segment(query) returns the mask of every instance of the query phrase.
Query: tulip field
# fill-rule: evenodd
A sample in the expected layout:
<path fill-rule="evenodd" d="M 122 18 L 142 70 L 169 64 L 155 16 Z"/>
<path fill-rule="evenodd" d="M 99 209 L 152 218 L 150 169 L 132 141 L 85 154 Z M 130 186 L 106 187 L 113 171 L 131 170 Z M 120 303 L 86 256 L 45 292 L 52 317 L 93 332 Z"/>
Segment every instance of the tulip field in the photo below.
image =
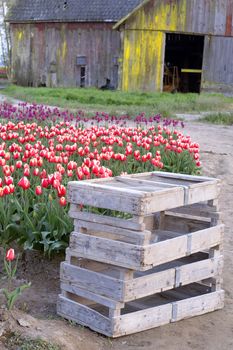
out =
<path fill-rule="evenodd" d="M 62 250 L 67 246 L 69 234 L 72 230 L 72 223 L 68 216 L 68 206 L 66 198 L 66 190 L 68 181 L 79 181 L 92 178 L 103 178 L 128 173 L 144 172 L 156 170 L 195 174 L 200 173 L 199 145 L 183 133 L 181 122 L 172 120 L 163 120 L 159 115 L 146 119 L 143 114 L 137 117 L 134 124 L 130 123 L 127 116 L 116 118 L 99 112 L 92 118 L 85 118 L 81 112 L 74 113 L 44 106 L 21 104 L 16 107 L 5 103 L 0 106 L 0 238 L 0 244 L 7 245 L 15 240 L 26 248 L 43 249 L 46 253 L 50 254 L 54 251 Z"/>

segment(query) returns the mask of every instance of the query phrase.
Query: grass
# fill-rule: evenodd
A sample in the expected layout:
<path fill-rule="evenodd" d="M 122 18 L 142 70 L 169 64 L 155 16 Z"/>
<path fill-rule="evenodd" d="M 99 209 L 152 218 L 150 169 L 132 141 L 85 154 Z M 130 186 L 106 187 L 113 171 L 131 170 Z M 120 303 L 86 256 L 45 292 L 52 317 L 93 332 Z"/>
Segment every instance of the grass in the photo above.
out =
<path fill-rule="evenodd" d="M 213 124 L 228 125 L 233 125 L 233 112 L 231 113 L 218 113 L 208 114 L 208 115 L 204 117 L 199 119 L 199 121 Z"/>
<path fill-rule="evenodd" d="M 165 117 L 173 117 L 174 113 L 196 113 L 202 111 L 220 111 L 229 110 L 233 105 L 233 98 L 228 97 L 218 94 L 196 94 L 192 93 L 184 94 L 179 93 L 175 94 L 167 93 L 132 92 L 110 91 L 103 91 L 92 88 L 85 89 L 77 88 L 33 88 L 11 85 L 2 91 L 5 95 L 29 102 L 39 103 L 71 109 L 80 109 L 92 114 L 98 111 L 103 111 L 112 115 L 118 115 L 127 114 L 134 117 L 144 111 L 147 116 L 160 113 Z"/>
<path fill-rule="evenodd" d="M 8 337 L 4 336 L 4 344 L 7 348 L 9 350 L 14 350 L 18 349 L 23 350 L 60 350 L 62 349 L 58 346 L 54 344 L 50 343 L 38 338 L 39 339 L 34 339 L 24 338 L 20 335 L 17 333 L 11 333 L 6 336 Z"/>

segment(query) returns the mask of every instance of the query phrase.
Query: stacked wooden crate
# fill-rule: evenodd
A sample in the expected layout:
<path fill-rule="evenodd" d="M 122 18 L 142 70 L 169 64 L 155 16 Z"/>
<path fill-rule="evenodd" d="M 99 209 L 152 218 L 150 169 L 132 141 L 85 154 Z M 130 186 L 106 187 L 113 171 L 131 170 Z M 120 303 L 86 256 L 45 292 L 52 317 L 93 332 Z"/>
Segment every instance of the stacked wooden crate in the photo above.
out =
<path fill-rule="evenodd" d="M 224 295 L 221 276 L 223 264 L 222 247 L 224 226 L 220 222 L 217 199 L 220 191 L 220 180 L 204 177 L 157 172 L 69 183 L 69 200 L 71 204 L 70 215 L 74 220 L 74 228 L 66 254 L 66 261 L 61 264 L 61 293 L 59 297 L 57 309 L 60 315 L 108 336 L 116 337 L 152 328 L 222 308 L 224 304 Z"/>

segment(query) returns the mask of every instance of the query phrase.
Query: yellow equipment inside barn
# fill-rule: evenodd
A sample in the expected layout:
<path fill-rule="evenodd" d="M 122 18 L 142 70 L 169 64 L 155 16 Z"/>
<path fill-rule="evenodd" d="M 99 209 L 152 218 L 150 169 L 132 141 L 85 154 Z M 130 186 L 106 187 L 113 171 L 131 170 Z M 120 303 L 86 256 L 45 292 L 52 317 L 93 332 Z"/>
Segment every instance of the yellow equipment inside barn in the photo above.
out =
<path fill-rule="evenodd" d="M 164 84 L 163 91 L 168 92 L 174 92 L 178 91 L 179 85 L 179 74 L 178 67 L 176 66 L 168 67 L 170 66 L 165 65 L 164 70 Z"/>

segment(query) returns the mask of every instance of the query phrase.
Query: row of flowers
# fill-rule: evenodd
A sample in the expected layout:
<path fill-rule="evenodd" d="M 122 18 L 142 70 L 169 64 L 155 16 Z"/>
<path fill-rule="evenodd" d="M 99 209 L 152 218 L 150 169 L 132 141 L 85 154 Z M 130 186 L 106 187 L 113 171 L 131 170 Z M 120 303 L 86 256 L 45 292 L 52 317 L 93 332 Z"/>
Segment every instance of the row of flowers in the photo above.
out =
<path fill-rule="evenodd" d="M 155 123 L 144 128 L 140 126 L 133 127 L 116 125 L 103 126 L 99 124 L 83 127 L 72 121 L 58 121 L 51 124 L 39 121 L 35 116 L 34 121 L 15 121 L 19 118 L 4 118 L 0 126 L 0 244 L 6 245 L 14 240 L 28 248 L 42 248 L 47 252 L 64 249 L 67 245 L 69 234 L 72 229 L 72 223 L 68 215 L 68 209 L 66 195 L 67 182 L 71 180 L 78 181 L 93 178 L 101 178 L 123 174 L 157 170 L 195 174 L 200 172 L 199 145 L 191 140 L 190 136 L 184 135 L 181 129 Z M 20 112 L 13 108 L 15 114 Z M 25 104 L 22 108 L 29 108 Z M 43 107 L 45 111 L 47 107 Z"/>
<path fill-rule="evenodd" d="M 182 132 L 176 130 L 172 131 L 168 128 L 158 125 L 155 129 L 154 125 L 148 129 L 111 126 L 109 128 L 93 126 L 85 129 L 78 128 L 67 122 L 61 122 L 53 126 L 41 126 L 36 123 L 26 123 L 22 122 L 16 123 L 9 122 L 5 124 L 0 124 L 0 138 L 2 142 L 0 146 L 0 164 L 2 176 L 0 180 L 0 197 L 14 192 L 15 178 L 20 180 L 16 183 L 25 190 L 31 188 L 30 177 L 34 185 L 37 184 L 35 191 L 37 195 L 42 194 L 42 188 L 46 188 L 51 185 L 57 190 L 59 198 L 66 191 L 61 185 L 63 181 L 67 182 L 68 178 L 81 180 L 93 177 L 105 177 L 116 175 L 116 169 L 129 173 L 141 170 L 151 170 L 153 167 L 168 170 L 173 166 L 177 171 L 188 172 L 193 172 L 200 166 L 199 155 L 199 145 L 192 142 L 190 136 L 184 136 Z M 187 163 L 181 163 L 174 162 L 174 155 L 179 158 L 185 155 L 190 161 L 187 168 Z"/>
<path fill-rule="evenodd" d="M 14 121 L 34 121 L 41 122 L 48 121 L 57 122 L 62 121 L 74 123 L 77 125 L 80 124 L 86 124 L 90 125 L 97 124 L 105 125 L 107 123 L 108 125 L 113 124 L 121 126 L 126 126 L 129 122 L 133 122 L 139 125 L 149 125 L 161 123 L 164 126 L 180 127 L 184 127 L 183 121 L 168 118 L 164 118 L 159 114 L 154 115 L 149 117 L 146 117 L 145 113 L 141 113 L 135 117 L 131 117 L 128 115 L 115 116 L 102 112 L 97 112 L 92 116 L 87 116 L 84 112 L 80 110 L 76 112 L 71 112 L 67 110 L 63 110 L 56 107 L 51 107 L 43 105 L 33 104 L 22 102 L 17 105 L 13 105 L 9 103 L 5 102 L 0 105 L 0 116 L 4 119 Z"/>

